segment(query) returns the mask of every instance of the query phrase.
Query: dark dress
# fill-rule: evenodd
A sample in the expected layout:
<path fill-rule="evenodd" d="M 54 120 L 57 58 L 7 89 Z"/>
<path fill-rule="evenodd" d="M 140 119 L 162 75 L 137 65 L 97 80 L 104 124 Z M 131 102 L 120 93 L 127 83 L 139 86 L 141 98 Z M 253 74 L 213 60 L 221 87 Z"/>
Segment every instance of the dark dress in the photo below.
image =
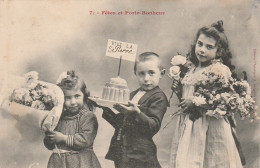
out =
<path fill-rule="evenodd" d="M 108 121 L 115 129 L 108 152 L 105 159 L 113 160 L 115 162 L 115 166 L 119 168 L 136 168 L 140 167 L 145 168 L 157 168 L 161 167 L 158 161 L 157 156 L 157 149 L 155 144 L 152 139 L 155 134 L 159 131 L 163 117 L 166 111 L 168 104 L 167 98 L 163 92 L 159 87 L 155 87 L 155 88 L 145 93 L 140 99 L 138 103 L 140 108 L 141 112 L 140 114 L 131 114 L 126 117 L 122 113 L 116 114 L 109 109 L 105 107 L 102 117 Z M 132 99 L 139 89 L 130 94 L 130 99 Z"/>
<path fill-rule="evenodd" d="M 62 133 L 66 135 L 70 135 L 74 138 L 71 146 L 64 144 L 57 144 L 58 149 L 61 153 L 60 154 L 53 152 L 49 160 L 48 164 L 48 168 L 101 168 L 100 164 L 93 150 L 93 144 L 97 133 L 98 125 L 97 119 L 94 113 L 86 109 L 83 109 L 77 114 L 73 116 L 62 116 L 55 130 Z M 55 146 L 47 142 L 44 137 L 44 145 L 50 150 L 55 150 Z"/>

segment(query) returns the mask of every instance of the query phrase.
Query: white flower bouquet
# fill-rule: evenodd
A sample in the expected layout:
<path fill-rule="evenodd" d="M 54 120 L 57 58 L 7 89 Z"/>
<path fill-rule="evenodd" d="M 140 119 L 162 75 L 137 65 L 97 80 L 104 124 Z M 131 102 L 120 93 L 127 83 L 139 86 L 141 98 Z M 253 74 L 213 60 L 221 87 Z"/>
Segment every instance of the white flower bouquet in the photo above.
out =
<path fill-rule="evenodd" d="M 62 111 L 64 100 L 64 96 L 62 90 L 57 86 L 53 84 L 41 81 L 38 80 L 38 72 L 32 72 L 25 74 L 23 78 L 19 77 L 20 84 L 10 89 L 12 93 L 5 94 L 9 96 L 4 98 L 10 100 L 5 103 L 5 108 L 2 102 L 1 106 L 6 110 L 18 120 L 23 121 L 30 125 L 40 128 L 44 130 L 53 130 L 56 126 L 59 120 Z"/>

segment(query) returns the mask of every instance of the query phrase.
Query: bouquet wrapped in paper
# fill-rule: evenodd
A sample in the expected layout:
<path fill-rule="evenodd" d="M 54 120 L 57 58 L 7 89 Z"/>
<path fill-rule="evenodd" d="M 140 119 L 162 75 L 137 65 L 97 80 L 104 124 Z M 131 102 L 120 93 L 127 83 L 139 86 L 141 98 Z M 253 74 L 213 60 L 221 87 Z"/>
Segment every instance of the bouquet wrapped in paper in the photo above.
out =
<path fill-rule="evenodd" d="M 12 81 L 16 81 L 16 84 L 11 84 L 14 82 L 6 82 L 5 86 L 2 86 L 2 96 L 0 100 L 2 109 L 4 109 L 7 111 L 18 120 L 26 123 L 32 126 L 40 128 L 44 130 L 53 130 L 56 126 L 59 120 L 62 111 L 64 100 L 64 96 L 62 91 L 57 85 L 41 81 L 38 80 L 38 72 L 31 72 L 24 75 L 24 77 L 13 77 Z"/>

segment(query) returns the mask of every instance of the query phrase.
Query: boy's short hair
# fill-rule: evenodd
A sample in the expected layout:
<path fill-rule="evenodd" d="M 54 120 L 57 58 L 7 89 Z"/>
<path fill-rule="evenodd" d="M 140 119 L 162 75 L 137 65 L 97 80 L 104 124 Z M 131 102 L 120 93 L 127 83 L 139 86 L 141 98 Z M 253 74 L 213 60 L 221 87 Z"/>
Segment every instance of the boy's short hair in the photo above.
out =
<path fill-rule="evenodd" d="M 164 68 L 161 63 L 160 56 L 157 54 L 153 52 L 145 52 L 136 57 L 135 63 L 134 66 L 134 73 L 136 73 L 136 68 L 138 63 L 140 62 L 144 62 L 150 60 L 152 60 L 154 56 L 155 57 L 158 59 L 158 67 L 160 70 L 160 71 L 164 70 Z"/>

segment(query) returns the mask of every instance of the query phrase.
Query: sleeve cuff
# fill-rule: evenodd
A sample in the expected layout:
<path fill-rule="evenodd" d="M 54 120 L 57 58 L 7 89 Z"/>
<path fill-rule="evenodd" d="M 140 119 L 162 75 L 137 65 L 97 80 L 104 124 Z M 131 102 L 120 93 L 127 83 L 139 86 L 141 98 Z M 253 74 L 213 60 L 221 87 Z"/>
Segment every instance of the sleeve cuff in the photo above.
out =
<path fill-rule="evenodd" d="M 137 107 L 136 112 L 138 114 L 142 113 L 140 112 L 142 111 L 138 108 L 140 107 Z"/>
<path fill-rule="evenodd" d="M 74 136 L 72 135 L 68 135 L 67 137 L 66 144 L 67 146 L 72 147 L 73 147 L 74 141 Z"/>

